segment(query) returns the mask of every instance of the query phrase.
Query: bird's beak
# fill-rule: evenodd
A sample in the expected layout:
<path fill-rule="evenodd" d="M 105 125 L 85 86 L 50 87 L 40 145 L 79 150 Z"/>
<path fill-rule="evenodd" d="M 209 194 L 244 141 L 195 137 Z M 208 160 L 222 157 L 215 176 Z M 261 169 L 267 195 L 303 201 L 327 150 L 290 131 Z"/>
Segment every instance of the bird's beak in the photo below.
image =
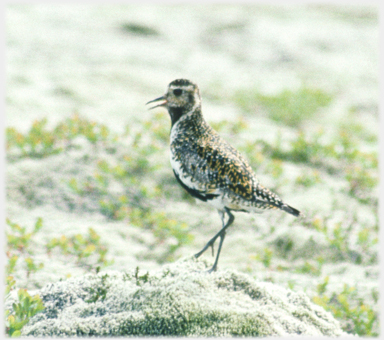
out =
<path fill-rule="evenodd" d="M 157 98 L 146 103 L 146 105 L 162 100 L 163 100 L 163 102 L 153 107 L 149 108 L 149 110 L 153 109 L 157 107 L 165 107 L 167 103 L 167 98 L 166 100 L 165 96 L 160 96 L 162 97 Z"/>

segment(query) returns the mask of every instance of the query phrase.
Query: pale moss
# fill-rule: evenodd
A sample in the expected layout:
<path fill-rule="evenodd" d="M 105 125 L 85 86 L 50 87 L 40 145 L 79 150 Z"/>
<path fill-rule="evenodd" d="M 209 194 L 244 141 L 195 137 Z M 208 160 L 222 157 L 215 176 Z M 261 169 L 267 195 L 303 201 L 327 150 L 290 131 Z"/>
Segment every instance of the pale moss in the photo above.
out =
<path fill-rule="evenodd" d="M 294 292 L 270 283 L 256 281 L 247 275 L 230 270 L 208 274 L 206 264 L 192 259 L 184 259 L 155 272 L 144 273 L 137 269 L 125 273 L 113 272 L 76 278 L 50 285 L 39 292 L 46 309 L 30 321 L 23 329 L 23 336 L 150 336 L 257 336 L 318 335 L 337 336 L 344 335 L 337 321 L 320 307 L 312 303 L 306 295 Z"/>

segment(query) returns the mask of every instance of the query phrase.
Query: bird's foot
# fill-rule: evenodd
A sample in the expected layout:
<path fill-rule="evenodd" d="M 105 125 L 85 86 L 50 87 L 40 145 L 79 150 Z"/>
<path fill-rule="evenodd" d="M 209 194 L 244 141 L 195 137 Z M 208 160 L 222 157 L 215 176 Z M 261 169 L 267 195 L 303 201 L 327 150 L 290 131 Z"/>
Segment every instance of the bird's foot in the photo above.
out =
<path fill-rule="evenodd" d="M 213 272 L 216 272 L 217 270 L 217 265 L 214 265 L 212 268 L 207 271 L 208 274 L 209 272 L 209 274 Z"/>

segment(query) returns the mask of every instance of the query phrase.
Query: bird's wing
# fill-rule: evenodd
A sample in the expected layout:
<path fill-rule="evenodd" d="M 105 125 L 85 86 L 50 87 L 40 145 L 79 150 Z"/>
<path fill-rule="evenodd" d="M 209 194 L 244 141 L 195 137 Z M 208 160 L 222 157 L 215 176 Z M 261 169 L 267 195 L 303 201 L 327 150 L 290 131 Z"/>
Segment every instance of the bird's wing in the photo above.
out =
<path fill-rule="evenodd" d="M 217 135 L 214 139 L 206 139 L 202 142 L 197 144 L 195 148 L 189 148 L 184 150 L 182 168 L 179 170 L 184 172 L 185 176 L 178 176 L 179 172 L 175 171 L 176 177 L 183 187 L 195 197 L 205 201 L 211 199 L 224 193 L 230 197 L 250 202 L 255 209 L 259 209 L 282 208 L 283 203 L 279 196 L 259 184 L 255 174 L 245 158 L 234 148 Z"/>
<path fill-rule="evenodd" d="M 194 148 L 188 147 L 177 150 L 176 157 L 183 160 L 173 167 L 175 175 L 177 179 L 184 189 L 188 191 L 191 195 L 201 200 L 206 201 L 225 194 L 230 199 L 232 196 L 234 204 L 232 209 L 237 210 L 241 210 L 245 200 L 249 203 L 245 204 L 256 212 L 260 212 L 266 209 L 282 209 L 296 216 L 300 215 L 299 211 L 285 204 L 278 195 L 259 184 L 255 174 L 245 158 L 235 149 L 217 135 L 212 134 L 213 138 L 195 144 Z"/>
<path fill-rule="evenodd" d="M 205 197 L 212 195 L 217 196 L 221 194 L 225 191 L 239 196 L 244 199 L 249 200 L 253 199 L 253 188 L 257 180 L 252 170 L 245 159 L 231 146 L 223 140 L 219 140 L 219 144 L 215 141 L 205 140 L 204 142 L 196 144 L 195 148 L 178 149 L 175 156 L 183 161 L 172 164 L 176 177 L 183 187 L 195 197 L 202 199 L 199 195 Z"/>

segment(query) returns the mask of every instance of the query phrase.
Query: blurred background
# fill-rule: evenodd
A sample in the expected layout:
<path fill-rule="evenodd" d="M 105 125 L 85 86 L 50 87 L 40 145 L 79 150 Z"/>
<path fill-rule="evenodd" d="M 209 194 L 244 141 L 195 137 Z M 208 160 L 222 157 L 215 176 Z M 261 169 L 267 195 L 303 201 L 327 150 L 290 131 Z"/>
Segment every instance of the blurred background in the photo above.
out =
<path fill-rule="evenodd" d="M 139 266 L 141 271 L 153 270 L 199 251 L 221 226 L 215 209 L 197 203 L 181 190 L 173 176 L 169 160 L 169 139 L 170 119 L 163 109 L 148 111 L 144 103 L 164 94 L 169 83 L 177 78 L 187 78 L 199 85 L 203 100 L 203 112 L 206 119 L 220 134 L 248 158 L 262 184 L 277 192 L 286 202 L 305 213 L 305 220 L 274 211 L 259 215 L 238 214 L 227 235 L 220 258 L 219 268 L 245 272 L 258 280 L 269 281 L 296 291 L 304 291 L 313 301 L 333 313 L 347 332 L 364 336 L 377 336 L 379 331 L 378 316 L 379 273 L 378 254 L 378 92 L 379 42 L 378 7 L 349 5 L 112 5 L 20 5 L 6 6 L 6 44 L 7 208 L 7 263 L 8 287 L 36 290 L 49 283 L 91 272 L 112 270 L 127 271 Z M 200 259 L 211 264 L 214 258 L 206 254 Z"/>
<path fill-rule="evenodd" d="M 229 115 L 241 110 L 236 93 L 256 91 L 261 94 L 276 94 L 286 90 L 294 91 L 303 86 L 320 89 L 335 96 L 334 104 L 339 106 L 339 113 L 343 107 L 353 105 L 373 113 L 377 112 L 378 85 L 378 13 L 375 7 L 312 5 L 262 6 L 261 5 L 112 5 L 108 6 L 70 5 L 57 5 L 9 6 L 6 11 L 7 45 L 6 55 L 7 61 L 7 124 L 25 127 L 34 119 L 48 116 L 50 121 L 56 121 L 77 111 L 93 119 L 103 121 L 118 129 L 133 116 L 148 115 L 144 103 L 165 91 L 167 84 L 180 76 L 192 80 L 200 86 L 207 115 Z M 335 116 L 335 110 L 330 115 Z"/>

